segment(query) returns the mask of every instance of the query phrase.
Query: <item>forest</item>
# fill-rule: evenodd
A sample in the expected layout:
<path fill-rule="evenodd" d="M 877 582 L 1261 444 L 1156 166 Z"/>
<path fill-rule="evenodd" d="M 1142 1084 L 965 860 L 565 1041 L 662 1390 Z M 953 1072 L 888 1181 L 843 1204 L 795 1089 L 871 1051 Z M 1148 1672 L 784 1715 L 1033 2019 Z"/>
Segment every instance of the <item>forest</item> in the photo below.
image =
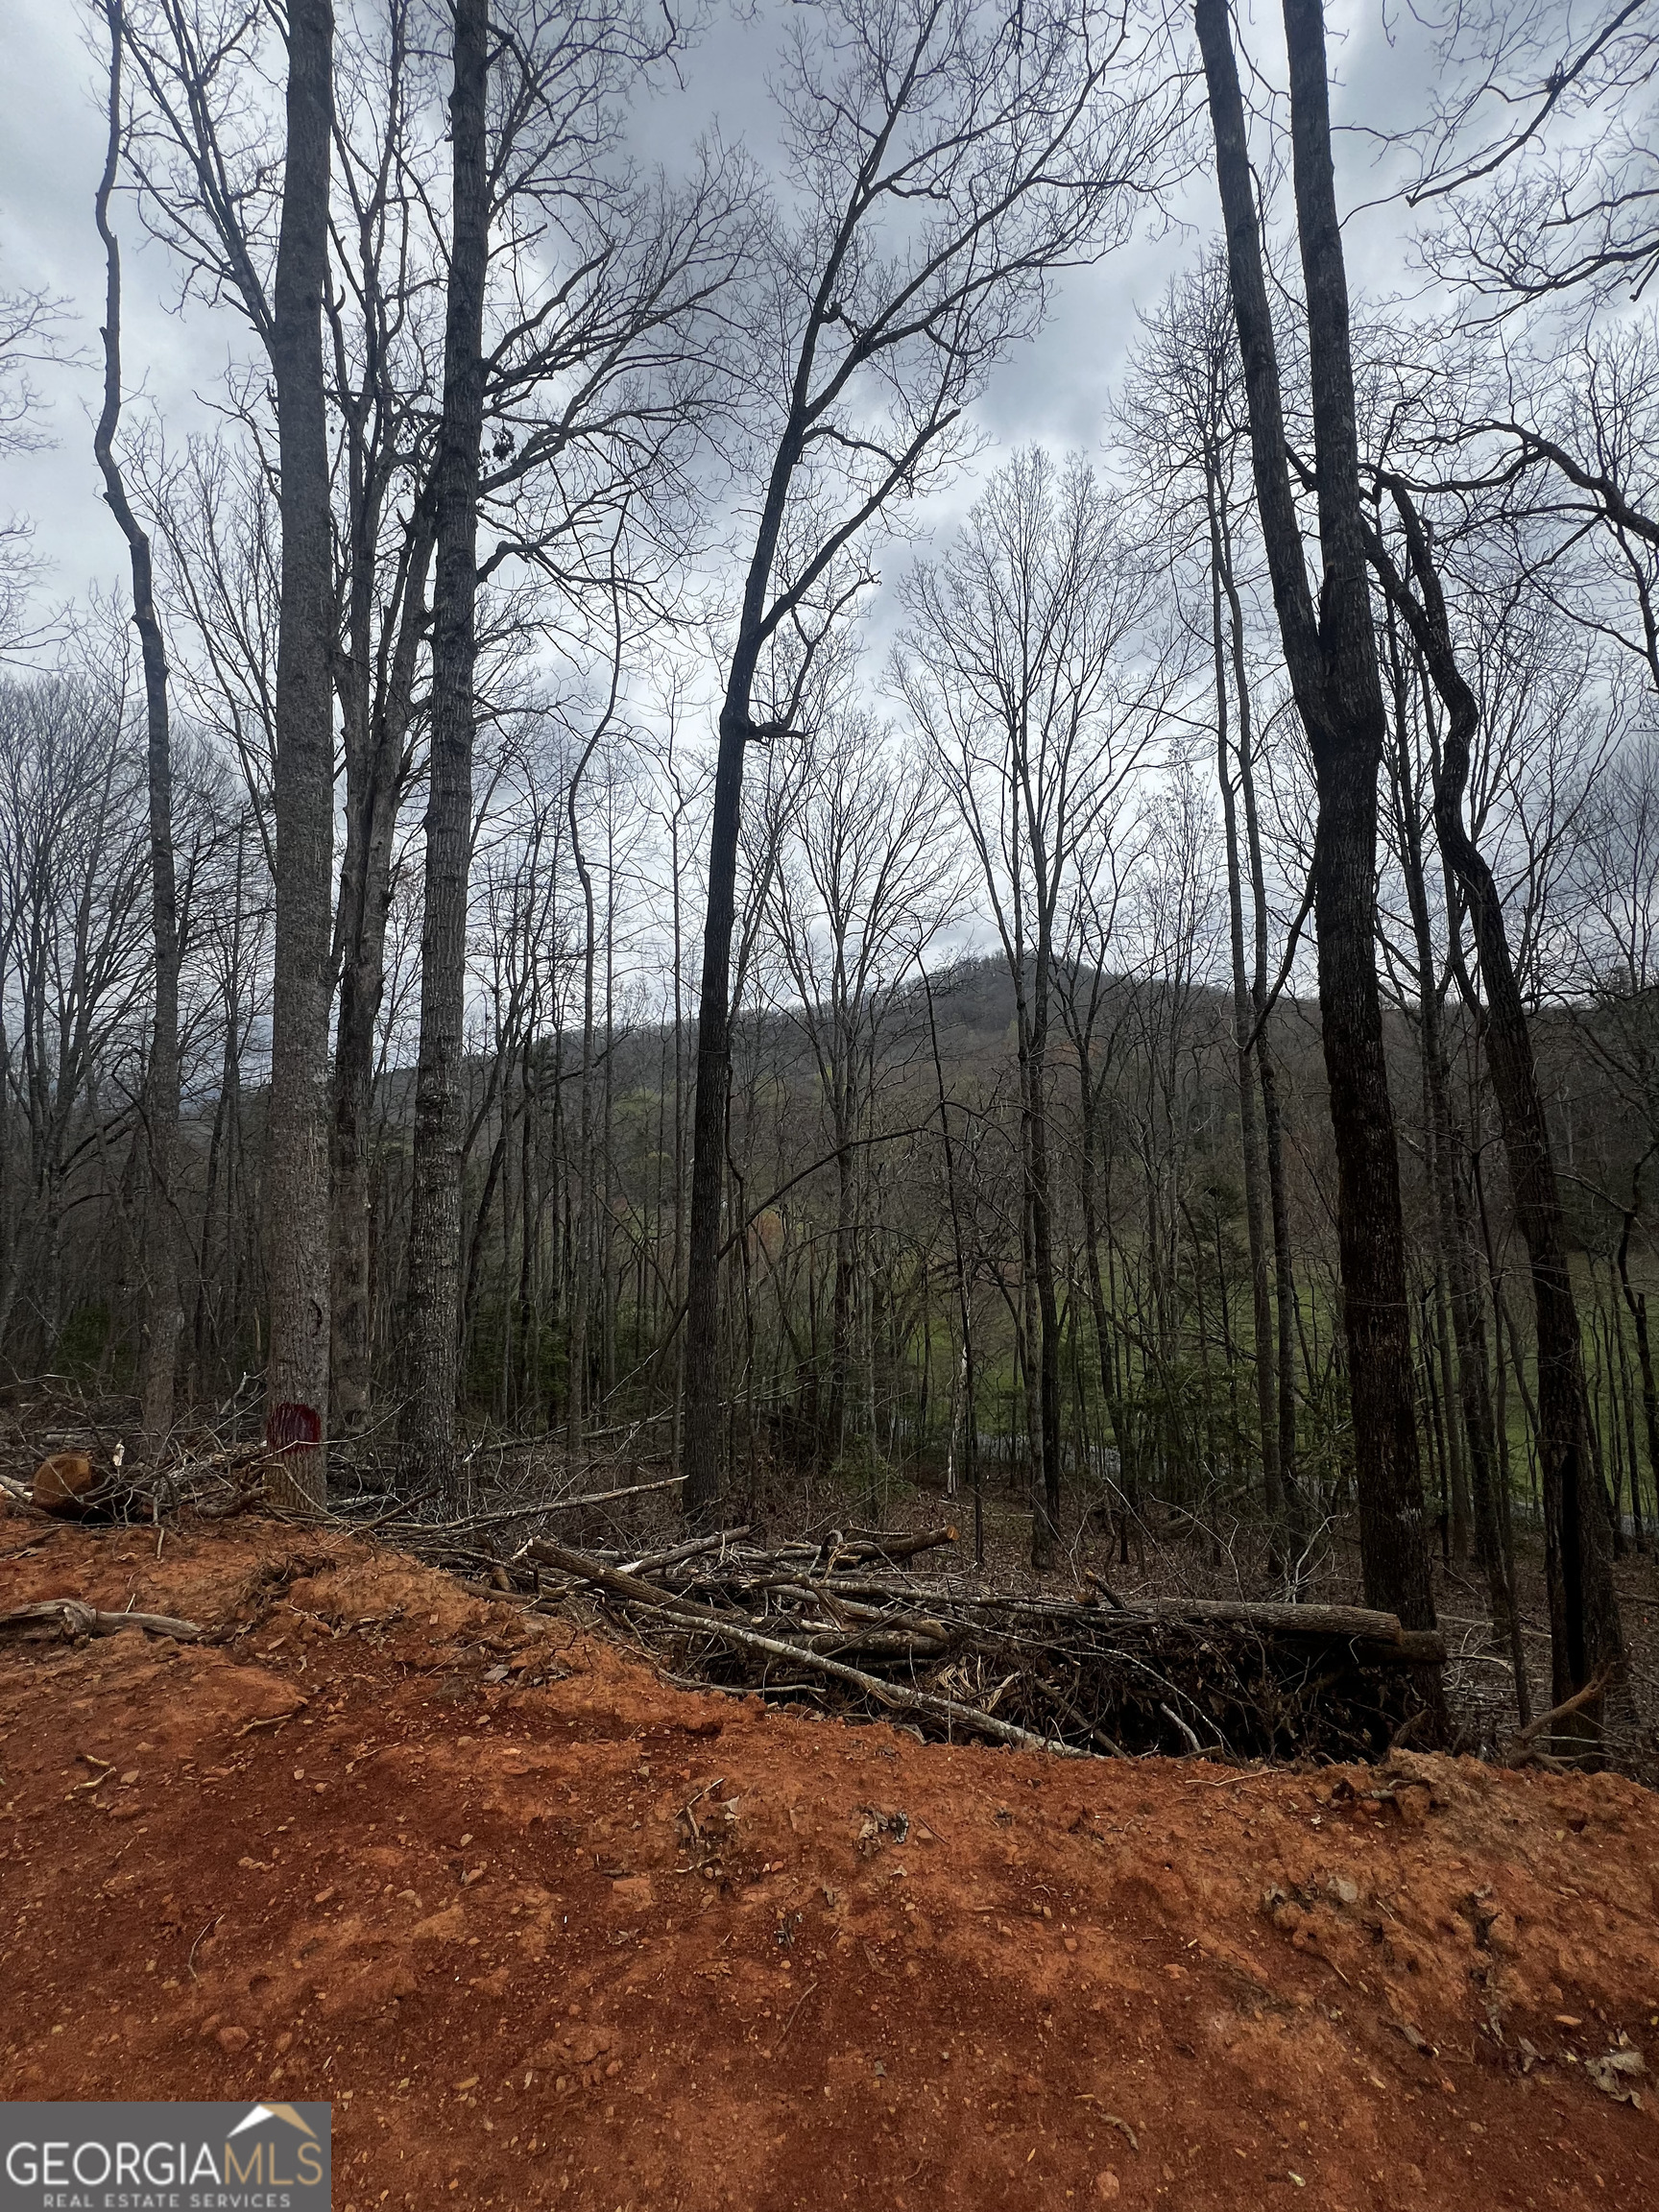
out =
<path fill-rule="evenodd" d="M 73 297 L 10 252 L 0 276 L 0 455 L 98 489 L 98 580 L 77 590 L 17 498 L 0 540 L 0 1371 L 9 1388 L 116 1403 L 130 1474 L 258 1439 L 271 1500 L 296 1510 L 351 1487 L 443 1520 L 592 1480 L 666 1486 L 689 1522 L 880 1523 L 899 1500 L 938 1492 L 983 1556 L 988 1521 L 1044 1575 L 1131 1556 L 1144 1525 L 1196 1530 L 1255 1594 L 1297 1603 L 1351 1560 L 1362 1600 L 1428 1631 L 1447 1575 L 1472 1592 L 1519 1716 L 1590 1695 L 1629 1710 L 1619 1575 L 1659 1531 L 1659 1391 L 1647 1311 L 1659 1279 L 1659 353 L 1654 6 L 1485 0 L 1384 31 L 1361 11 L 1285 0 L 1282 24 L 1125 0 L 821 0 L 797 8 L 610 0 L 87 0 L 77 56 L 104 159 L 78 208 L 101 285 Z M 1099 365 L 1085 436 L 1055 436 L 1025 380 Z M 1527 1684 L 1518 1578 L 1542 1558 L 1550 1678 Z M 198 328 L 194 398 L 143 349 Z"/>

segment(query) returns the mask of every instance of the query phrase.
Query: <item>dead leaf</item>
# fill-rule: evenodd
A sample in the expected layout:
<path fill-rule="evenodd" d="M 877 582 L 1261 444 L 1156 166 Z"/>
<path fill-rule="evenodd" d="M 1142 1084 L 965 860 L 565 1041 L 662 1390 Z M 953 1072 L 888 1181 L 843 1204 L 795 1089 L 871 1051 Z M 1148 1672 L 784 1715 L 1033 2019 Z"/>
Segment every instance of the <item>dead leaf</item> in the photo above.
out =
<path fill-rule="evenodd" d="M 873 1807 L 862 1807 L 863 1817 L 857 1839 L 857 1848 L 862 1856 L 871 1857 L 882 1850 L 889 1839 L 902 1845 L 907 1838 L 910 1824 L 908 1815 L 902 1810 L 882 1811 Z"/>
<path fill-rule="evenodd" d="M 1619 2046 L 1601 2056 L 1584 2060 L 1584 2071 L 1602 2093 L 1618 2102 L 1626 2103 L 1641 2110 L 1641 2099 L 1632 2083 L 1646 2076 L 1647 2066 L 1642 2054 L 1622 2032 Z"/>

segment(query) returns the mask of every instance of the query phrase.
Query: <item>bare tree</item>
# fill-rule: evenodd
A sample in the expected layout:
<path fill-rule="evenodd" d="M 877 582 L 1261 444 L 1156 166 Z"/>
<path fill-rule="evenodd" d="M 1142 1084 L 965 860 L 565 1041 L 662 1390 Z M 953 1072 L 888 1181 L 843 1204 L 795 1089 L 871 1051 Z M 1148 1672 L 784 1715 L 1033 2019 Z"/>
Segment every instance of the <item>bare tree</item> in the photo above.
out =
<path fill-rule="evenodd" d="M 421 1050 L 417 1080 L 413 1198 L 409 1249 L 408 1381 L 402 1429 L 411 1487 L 423 1490 L 451 1481 L 459 1352 L 461 1097 L 468 886 L 471 827 L 476 635 L 478 486 L 484 398 L 483 317 L 489 252 L 490 178 L 486 145 L 490 46 L 489 0 L 453 0 L 452 224 L 445 342 L 444 397 L 435 470 L 436 532 L 431 763 L 425 834 L 425 887 L 421 946 Z"/>
<path fill-rule="evenodd" d="M 381 20 L 355 14 L 336 61 L 336 201 L 331 280 L 325 301 L 339 482 L 346 495 L 337 532 L 340 635 L 335 668 L 344 775 L 344 826 L 335 927 L 338 988 L 332 1100 L 330 1429 L 351 1434 L 369 1420 L 373 1386 L 372 1159 L 374 1069 L 399 810 L 413 777 L 423 707 L 419 694 L 430 620 L 428 594 L 435 536 L 430 301 L 438 283 L 425 222 L 432 159 L 418 128 L 430 108 L 414 0 L 391 0 Z"/>
<path fill-rule="evenodd" d="M 1407 203 L 1430 211 L 1424 242 L 1434 267 L 1494 302 L 1498 311 L 1584 286 L 1608 294 L 1618 285 L 1639 298 L 1659 266 L 1658 173 L 1651 91 L 1656 34 L 1647 0 L 1604 0 L 1587 11 L 1551 0 L 1495 6 L 1486 2 L 1454 11 L 1435 27 L 1438 66 L 1427 122 L 1414 133 L 1421 165 Z"/>
<path fill-rule="evenodd" d="M 269 874 L 274 870 L 273 799 L 276 748 L 276 661 L 280 587 L 280 537 L 276 496 L 257 452 L 222 435 L 192 440 L 175 462 L 155 443 L 135 443 L 131 461 L 155 535 L 153 548 L 164 570 L 163 595 L 171 613 L 169 688 L 180 710 L 213 737 L 237 766 L 248 800 L 250 825 Z"/>
<path fill-rule="evenodd" d="M 867 1333 L 862 1361 L 866 1390 L 858 1391 L 856 1314 L 871 1305 L 859 1269 L 874 1248 L 867 1233 L 870 1146 L 881 1095 L 894 1080 L 888 1050 L 911 972 L 950 914 L 955 895 L 956 858 L 944 818 L 945 793 L 928 764 L 901 765 L 888 740 L 860 713 L 827 718 L 804 752 L 781 820 L 781 854 L 768 884 L 765 920 L 786 987 L 785 1020 L 804 1034 L 818 1074 L 835 1172 L 829 1394 L 816 1428 L 830 1460 L 847 1457 L 854 1439 L 873 1457 L 881 1448 L 867 1415 L 870 1371 Z"/>
<path fill-rule="evenodd" d="M 106 251 L 107 284 L 103 342 L 105 365 L 103 404 L 93 440 L 106 497 L 128 546 L 132 592 L 132 620 L 140 641 L 145 699 L 154 1008 L 142 1103 L 150 1190 L 149 1231 L 145 1258 L 147 1284 L 139 1379 L 143 1446 L 151 1455 L 159 1454 L 172 1428 L 175 1380 L 181 1311 L 178 1253 L 178 1199 L 174 1185 L 180 1112 L 180 939 L 173 834 L 172 760 L 165 644 L 155 602 L 152 542 L 132 508 L 115 445 L 122 408 L 120 246 L 110 224 L 110 206 L 122 158 L 122 0 L 104 0 L 109 36 L 107 152 L 95 203 L 96 224 Z"/>
<path fill-rule="evenodd" d="M 0 291 L 0 456 L 37 450 L 52 442 L 44 419 L 50 404 L 33 372 L 69 358 L 60 331 L 66 315 L 65 303 L 41 288 Z M 27 658 L 61 636 L 61 622 L 51 616 L 41 617 L 31 602 L 42 571 L 32 548 L 33 524 L 27 517 L 14 513 L 0 516 L 0 662 Z"/>
<path fill-rule="evenodd" d="M 288 1447 L 280 1463 L 285 1484 L 298 1499 L 316 1503 L 326 1492 L 325 1428 L 329 1342 L 328 1020 L 330 1001 L 334 759 L 332 677 L 334 642 L 330 504 L 321 312 L 327 275 L 328 190 L 332 130 L 332 11 L 328 0 L 290 0 L 283 197 L 272 301 L 270 348 L 276 391 L 282 540 L 280 609 L 276 691 L 276 913 L 271 1078 L 265 1190 L 270 1310 L 267 1405 L 275 1440 Z"/>
<path fill-rule="evenodd" d="M 1295 195 L 1306 301 L 1322 579 L 1317 606 L 1309 586 L 1304 542 L 1286 459 L 1285 414 L 1236 58 L 1224 0 L 1196 0 L 1249 415 L 1258 505 L 1286 665 L 1312 756 L 1319 802 L 1314 884 L 1323 1044 L 1339 1171 L 1337 1220 L 1366 1596 L 1416 1627 L 1434 1622 L 1413 1407 L 1411 1346 L 1399 1173 L 1374 950 L 1377 785 L 1386 728 L 1363 542 L 1347 286 L 1334 180 L 1322 0 L 1285 0 Z"/>
<path fill-rule="evenodd" d="M 0 682 L 0 1081 L 3 1085 L 5 1171 L 0 1177 L 0 1338 L 11 1325 L 18 1365 L 51 1366 L 64 1320 L 63 1229 L 74 1176 L 100 1165 L 108 1147 L 133 1148 L 133 1118 L 119 1109 L 118 1075 L 147 983 L 145 890 L 148 855 L 142 781 L 129 757 L 119 688 L 84 673 Z M 103 1088 L 114 1094 L 108 1113 L 93 1100 Z"/>
<path fill-rule="evenodd" d="M 333 692 L 335 651 L 327 412 L 323 351 L 323 306 L 328 276 L 334 24 L 330 0 L 294 0 L 280 25 L 287 46 L 283 123 L 278 156 L 260 70 L 266 24 L 260 12 L 219 9 L 214 0 L 127 0 L 121 26 L 143 100 L 130 150 L 146 220 L 181 259 L 186 284 L 236 302 L 270 362 L 275 395 L 282 547 L 273 721 L 276 911 L 267 1167 L 264 1181 L 271 1311 L 265 1391 L 274 1438 L 283 1448 L 277 1483 L 304 1502 L 325 1496 L 329 1340 L 328 1017 L 332 994 Z"/>
<path fill-rule="evenodd" d="M 1034 1563 L 1050 1565 L 1060 1508 L 1060 1322 L 1054 1245 L 1049 1051 L 1060 919 L 1071 895 L 1076 857 L 1110 814 L 1147 747 L 1149 708 L 1171 682 L 1171 670 L 1131 675 L 1131 656 L 1149 581 L 1114 528 L 1108 493 L 1086 464 L 1074 458 L 1061 477 L 1040 449 L 1020 455 L 993 481 L 945 562 L 918 565 L 901 588 L 909 621 L 895 672 L 907 705 L 944 776 L 974 854 L 1014 988 L 1019 1046 L 1022 1159 L 1031 1266 L 1026 1271 Z"/>
<path fill-rule="evenodd" d="M 1257 736 L 1245 597 L 1249 503 L 1239 495 L 1236 477 L 1245 435 L 1237 336 L 1224 260 L 1212 253 L 1197 272 L 1172 284 L 1164 304 L 1150 317 L 1119 407 L 1141 469 L 1153 477 L 1158 527 L 1172 560 L 1202 547 L 1208 570 L 1208 624 L 1215 704 L 1216 762 L 1226 844 L 1241 1160 L 1252 1274 L 1256 1379 L 1264 1495 L 1269 1517 L 1285 1521 L 1294 1544 L 1300 1516 L 1295 1472 L 1294 1286 L 1286 1207 L 1282 1109 L 1269 1035 L 1267 888 L 1256 790 Z"/>
<path fill-rule="evenodd" d="M 1019 36 L 964 0 L 906 0 L 897 9 L 841 0 L 797 31 L 780 89 L 796 210 L 778 221 L 758 291 L 755 336 L 755 524 L 721 702 L 699 1014 L 682 1454 L 688 1513 L 711 1512 L 720 1490 L 719 1269 L 731 1048 L 731 966 L 745 751 L 789 724 L 796 703 L 784 696 L 772 718 L 756 719 L 757 677 L 769 640 L 791 624 L 812 633 L 859 587 L 850 567 L 860 537 L 890 507 L 938 477 L 962 410 L 1000 350 L 1038 321 L 1048 273 L 1121 235 L 1138 192 L 1155 185 L 1169 112 L 1137 77 L 1125 29 L 1083 4 L 1022 18 Z"/>
<path fill-rule="evenodd" d="M 1405 539 L 1407 572 L 1403 576 L 1379 532 L 1367 533 L 1368 553 L 1393 609 L 1406 626 L 1447 711 L 1433 785 L 1437 842 L 1466 899 L 1484 991 L 1479 1007 L 1486 1058 L 1497 1094 L 1516 1212 L 1529 1256 L 1536 1323 L 1538 1400 L 1555 1701 L 1559 1704 L 1593 1681 L 1614 1679 L 1623 1671 L 1623 1639 L 1612 1571 L 1613 1533 L 1593 1448 L 1580 1328 L 1551 1134 L 1502 901 L 1491 868 L 1469 832 L 1463 813 L 1474 739 L 1481 719 L 1479 700 L 1459 663 L 1440 571 L 1415 501 L 1402 479 L 1383 474 Z"/>
<path fill-rule="evenodd" d="M 426 818 L 426 878 L 409 1289 L 410 1390 L 404 1419 L 413 1477 L 439 1480 L 453 1432 L 457 1380 L 462 1046 L 478 586 L 513 560 L 550 578 L 559 601 L 546 627 L 580 633 L 594 605 L 613 605 L 618 584 L 642 610 L 653 603 L 647 548 L 653 531 L 668 535 L 668 510 L 699 424 L 694 317 L 731 274 L 729 182 L 706 163 L 685 195 L 628 189 L 617 156 L 620 104 L 634 79 L 650 74 L 682 41 L 678 19 L 618 0 L 573 12 L 539 5 L 491 14 L 477 0 L 456 0 L 451 204 L 443 404 L 433 479 L 437 556 L 433 611 L 432 760 Z M 482 562 L 476 545 L 481 512 L 496 526 L 497 543 Z M 493 321 L 485 351 L 486 299 Z"/>

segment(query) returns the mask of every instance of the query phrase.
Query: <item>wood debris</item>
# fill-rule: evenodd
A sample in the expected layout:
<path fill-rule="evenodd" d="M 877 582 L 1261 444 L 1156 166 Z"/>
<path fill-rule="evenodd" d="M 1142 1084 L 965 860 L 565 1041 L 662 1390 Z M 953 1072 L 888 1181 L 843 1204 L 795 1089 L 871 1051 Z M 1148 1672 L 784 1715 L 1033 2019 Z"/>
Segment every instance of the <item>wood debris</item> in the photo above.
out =
<path fill-rule="evenodd" d="M 532 1537 L 512 1559 L 514 1581 L 555 1602 L 580 1590 L 678 1676 L 798 1700 L 845 1715 L 886 1715 L 934 1738 L 974 1738 L 1075 1755 L 1175 1754 L 1225 1758 L 1378 1757 L 1423 1702 L 1445 1652 L 1437 1635 L 1407 1632 L 1393 1615 L 1351 1607 L 1174 1599 L 1100 1601 L 1092 1590 L 1071 1598 L 994 1592 L 958 1575 L 923 1574 L 909 1562 L 954 1543 L 953 1529 L 915 1533 L 830 1532 L 821 1541 L 761 1546 L 745 1530 L 698 1537 L 642 1557 Z"/>
<path fill-rule="evenodd" d="M 104 1611 L 78 1599 L 57 1597 L 0 1613 L 0 1631 L 54 1630 L 76 1640 L 132 1629 L 182 1641 L 198 1639 L 202 1632 L 198 1624 L 188 1621 L 137 1611 Z"/>

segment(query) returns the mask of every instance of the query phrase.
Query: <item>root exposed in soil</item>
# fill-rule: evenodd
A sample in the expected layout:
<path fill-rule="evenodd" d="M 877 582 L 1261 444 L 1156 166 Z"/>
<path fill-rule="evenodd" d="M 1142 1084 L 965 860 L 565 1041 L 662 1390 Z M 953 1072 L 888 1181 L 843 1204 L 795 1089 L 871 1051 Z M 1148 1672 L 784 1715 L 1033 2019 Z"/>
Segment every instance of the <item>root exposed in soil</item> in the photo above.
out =
<path fill-rule="evenodd" d="M 1379 1767 L 1234 1770 L 1191 1760 L 1070 1761 L 808 1718 L 749 1698 L 680 1692 L 568 1612 L 530 1614 L 364 1540 L 250 1522 L 194 1532 L 48 1527 L 0 1518 L 0 1611 L 54 1599 L 199 1623 L 198 1642 L 134 1632 L 80 1640 L 62 1608 L 0 1646 L 0 2098 L 332 2098 L 336 2206 L 797 2211 L 856 2202 L 918 2209 L 1164 2204 L 1188 2212 L 1279 2203 L 1340 2212 L 1659 2203 L 1659 1800 L 1620 1777 L 1511 1772 L 1402 1752 Z"/>

